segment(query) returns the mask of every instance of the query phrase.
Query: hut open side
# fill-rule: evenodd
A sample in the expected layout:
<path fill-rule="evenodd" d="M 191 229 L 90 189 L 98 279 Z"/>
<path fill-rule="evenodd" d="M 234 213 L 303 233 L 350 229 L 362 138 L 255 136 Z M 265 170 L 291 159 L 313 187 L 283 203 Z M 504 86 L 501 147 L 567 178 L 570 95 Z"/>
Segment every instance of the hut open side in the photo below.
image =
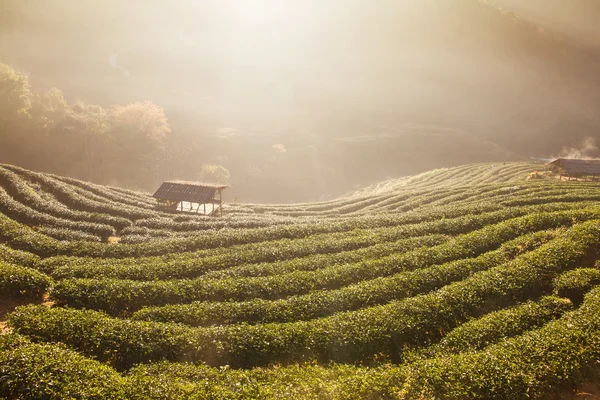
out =
<path fill-rule="evenodd" d="M 152 196 L 157 199 L 160 208 L 169 211 L 187 211 L 201 213 L 205 215 L 213 215 L 222 214 L 222 191 L 230 186 L 223 185 L 214 185 L 196 182 L 178 181 L 165 181 Z M 188 202 L 188 206 L 183 204 Z"/>
<path fill-rule="evenodd" d="M 559 180 L 566 176 L 570 181 L 572 178 L 579 179 L 583 179 L 590 178 L 594 180 L 600 179 L 600 160 L 589 159 L 573 159 L 559 158 L 549 163 L 547 167 L 559 176 Z"/>

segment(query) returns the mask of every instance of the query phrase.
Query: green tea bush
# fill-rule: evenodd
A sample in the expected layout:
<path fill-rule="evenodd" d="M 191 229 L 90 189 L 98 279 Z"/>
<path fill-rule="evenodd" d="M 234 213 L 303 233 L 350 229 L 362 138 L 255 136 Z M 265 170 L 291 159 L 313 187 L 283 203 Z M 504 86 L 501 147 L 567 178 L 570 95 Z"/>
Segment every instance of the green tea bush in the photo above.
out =
<path fill-rule="evenodd" d="M 0 297 L 5 300 L 41 300 L 44 294 L 51 286 L 53 282 L 51 278 L 44 274 L 34 269 L 5 263 L 0 260 Z"/>
<path fill-rule="evenodd" d="M 489 347 L 482 351 L 468 352 L 450 356 L 421 360 L 402 368 L 400 372 L 404 381 L 400 388 L 400 398 L 409 399 L 436 398 L 502 399 L 530 398 L 535 399 L 551 399 L 558 393 L 568 391 L 581 384 L 591 377 L 597 367 L 597 361 L 600 356 L 600 289 L 595 289 L 587 295 L 583 304 L 580 308 L 540 328 Z"/>
<path fill-rule="evenodd" d="M 580 304 L 583 300 L 584 295 L 593 287 L 600 284 L 600 270 L 596 268 L 579 268 L 562 274 L 555 279 L 554 284 L 555 293 L 559 296 L 569 298 L 576 304 Z"/>
<path fill-rule="evenodd" d="M 338 290 L 317 291 L 301 296 L 293 296 L 287 299 L 272 301 L 259 299 L 243 302 L 198 302 L 145 308 L 132 314 L 133 319 L 183 323 L 192 326 L 220 325 L 246 322 L 251 323 L 290 322 L 327 316 L 337 312 L 354 310 L 365 307 L 386 303 L 436 289 L 455 281 L 461 280 L 476 272 L 497 266 L 524 252 L 529 251 L 556 237 L 556 231 L 544 231 L 527 235 L 506 243 L 498 250 L 486 253 L 476 258 L 469 258 L 408 272 L 361 282 Z"/>
<path fill-rule="evenodd" d="M 36 226 L 40 225 L 57 228 L 62 228 L 91 233 L 103 237 L 108 237 L 114 233 L 114 228 L 108 225 L 81 221 L 73 221 L 57 217 L 35 210 L 20 203 L 15 200 L 8 195 L 5 190 L 0 187 L 0 212 L 19 222 L 29 225 Z"/>
<path fill-rule="evenodd" d="M 90 259 L 56 258 L 42 261 L 44 268 L 50 269 L 54 266 L 64 264 L 64 266 L 53 269 L 53 276 L 61 279 L 70 277 L 93 278 L 101 277 L 140 280 L 172 279 L 179 278 L 192 278 L 211 272 L 225 271 L 237 266 L 247 266 L 261 263 L 260 269 L 267 275 L 267 271 L 271 270 L 272 274 L 291 272 L 295 270 L 314 270 L 330 265 L 361 260 L 362 258 L 388 255 L 395 252 L 405 252 L 412 249 L 444 243 L 448 238 L 442 235 L 432 235 L 412 237 L 404 231 L 397 234 L 391 231 L 381 233 L 360 231 L 344 234 L 317 235 L 302 239 L 292 240 L 288 239 L 193 252 L 183 253 L 166 257 L 115 259 L 106 259 L 102 260 Z M 407 238 L 394 241 L 399 235 Z"/>
<path fill-rule="evenodd" d="M 122 203 L 130 206 L 152 210 L 156 208 L 156 200 L 149 195 L 125 189 L 99 185 L 84 181 L 68 177 L 59 176 L 51 174 L 45 174 L 54 179 L 63 182 L 68 185 L 74 186 L 85 191 L 97 196 L 103 197 L 113 202 Z"/>
<path fill-rule="evenodd" d="M 131 224 L 130 220 L 120 217 L 116 217 L 106 214 L 84 212 L 71 209 L 58 202 L 51 196 L 42 196 L 32 189 L 26 182 L 13 172 L 5 168 L 0 167 L 0 184 L 6 191 L 11 196 L 16 200 L 38 211 L 60 218 L 76 221 L 82 221 L 110 225 L 116 229 L 120 229 Z"/>
<path fill-rule="evenodd" d="M 469 319 L 551 291 L 554 277 L 574 267 L 591 253 L 595 253 L 600 245 L 600 221 L 589 221 L 573 227 L 565 235 L 550 242 L 505 264 L 477 273 L 462 281 L 450 284 L 436 291 L 383 305 L 337 314 L 316 320 L 279 324 L 247 325 L 234 325 L 222 327 L 192 328 L 178 324 L 135 321 L 111 318 L 100 312 L 31 306 L 19 307 L 9 318 L 10 325 L 18 332 L 39 340 L 63 342 L 89 355 L 111 362 L 118 368 L 127 368 L 138 363 L 160 360 L 183 361 L 240 367 L 250 367 L 279 362 L 283 363 L 313 360 L 343 362 L 366 362 L 377 356 L 400 361 L 404 347 L 424 347 L 439 340 L 444 334 Z"/>
<path fill-rule="evenodd" d="M 0 244 L 0 261 L 3 261 L 7 263 L 25 266 L 28 267 L 37 268 L 40 262 L 40 257 L 30 253 L 18 250 L 13 249 L 5 245 Z"/>
<path fill-rule="evenodd" d="M 283 397 L 359 399 L 370 398 L 394 398 L 419 400 L 427 398 L 512 399 L 526 398 L 539 399 L 553 398 L 560 393 L 568 393 L 580 384 L 597 377 L 594 373 L 600 352 L 600 289 L 595 289 L 587 296 L 582 308 L 567 313 L 541 327 L 479 350 L 447 355 L 439 353 L 434 358 L 425 358 L 400 366 L 359 367 L 343 365 L 321 365 L 307 364 L 240 370 L 209 368 L 201 365 L 162 363 L 138 366 L 132 369 L 127 376 L 137 393 L 159 393 L 164 397 L 179 395 L 183 397 L 209 397 L 244 398 L 258 396 L 262 398 L 279 398 Z M 548 298 L 549 303 L 556 303 L 562 309 L 563 300 Z"/>
<path fill-rule="evenodd" d="M 100 242 L 103 240 L 100 236 L 88 233 L 83 231 L 75 230 L 64 228 L 42 227 L 38 231 L 43 234 L 55 239 L 62 241 L 79 241 L 96 242 Z"/>
<path fill-rule="evenodd" d="M 436 352 L 445 353 L 457 353 L 482 349 L 505 338 L 516 336 L 534 328 L 539 327 L 551 320 L 555 319 L 573 308 L 572 302 L 567 299 L 548 296 L 536 301 L 529 301 L 523 304 L 510 308 L 493 312 L 480 318 L 469 321 L 448 333 L 434 348 Z"/>
<path fill-rule="evenodd" d="M 113 369 L 99 362 L 85 358 L 61 345 L 39 344 L 32 343 L 16 335 L 0 336 L 0 397 L 10 399 L 22 398 L 33 399 L 120 399 L 130 398 L 126 395 L 126 380 Z"/>
<path fill-rule="evenodd" d="M 95 213 L 103 213 L 126 218 L 132 220 L 152 217 L 159 214 L 155 211 L 129 206 L 124 204 L 111 201 L 106 198 L 102 198 L 84 190 L 57 180 L 48 175 L 27 170 L 14 166 L 4 165 L 3 167 L 12 171 L 26 180 L 39 184 L 50 193 L 56 197 L 59 201 L 67 206 L 77 210 Z"/>
<path fill-rule="evenodd" d="M 332 290 L 362 281 L 427 267 L 427 266 L 479 255 L 499 247 L 504 242 L 529 232 L 572 223 L 572 213 L 562 213 L 534 214 L 493 225 L 489 225 L 477 231 L 459 236 L 449 242 L 429 248 L 418 249 L 402 254 L 395 254 L 379 259 L 325 268 L 314 271 L 300 271 L 266 277 L 213 280 L 202 279 L 140 282 L 127 280 L 105 279 L 66 279 L 58 282 L 52 295 L 59 304 L 82 308 L 90 308 L 118 314 L 124 311 L 134 311 L 144 306 L 155 306 L 176 303 L 189 303 L 193 301 L 217 301 L 230 300 L 241 301 L 255 298 L 275 299 L 304 294 L 317 290 Z"/>

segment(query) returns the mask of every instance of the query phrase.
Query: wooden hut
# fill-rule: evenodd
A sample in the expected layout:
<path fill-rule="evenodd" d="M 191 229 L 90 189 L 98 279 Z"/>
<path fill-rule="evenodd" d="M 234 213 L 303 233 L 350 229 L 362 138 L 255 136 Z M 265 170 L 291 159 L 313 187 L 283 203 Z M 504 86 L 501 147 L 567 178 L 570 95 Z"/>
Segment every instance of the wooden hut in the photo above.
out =
<path fill-rule="evenodd" d="M 560 158 L 553 161 L 548 164 L 549 169 L 558 175 L 560 180 L 561 178 L 566 177 L 570 180 L 574 178 L 575 180 L 582 179 L 589 179 L 596 180 L 600 179 L 600 160 L 569 159 Z"/>
<path fill-rule="evenodd" d="M 177 181 L 165 181 L 152 196 L 157 199 L 159 208 L 168 211 L 186 211 L 199 213 L 215 216 L 222 213 L 222 191 L 230 186 L 223 185 L 213 185 L 195 182 Z"/>

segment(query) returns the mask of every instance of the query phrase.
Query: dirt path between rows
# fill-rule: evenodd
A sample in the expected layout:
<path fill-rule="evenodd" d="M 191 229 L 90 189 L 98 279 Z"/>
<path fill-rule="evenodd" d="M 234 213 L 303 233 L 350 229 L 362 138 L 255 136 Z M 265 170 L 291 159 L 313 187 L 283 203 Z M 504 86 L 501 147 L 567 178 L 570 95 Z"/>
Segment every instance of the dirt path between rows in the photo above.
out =
<path fill-rule="evenodd" d="M 579 389 L 577 393 L 567 396 L 560 398 L 566 400 L 600 400 L 600 383 L 586 383 Z"/>

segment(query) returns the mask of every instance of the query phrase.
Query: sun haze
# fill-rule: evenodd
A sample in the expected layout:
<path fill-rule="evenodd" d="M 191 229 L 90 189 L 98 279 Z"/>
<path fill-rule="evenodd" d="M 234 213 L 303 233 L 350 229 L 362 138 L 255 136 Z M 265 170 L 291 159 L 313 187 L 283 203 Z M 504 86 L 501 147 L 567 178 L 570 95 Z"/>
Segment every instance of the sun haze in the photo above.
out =
<path fill-rule="evenodd" d="M 600 398 L 600 57 L 600 0 L 0 0 L 0 399 L 338 399 L 459 400 Z"/>
<path fill-rule="evenodd" d="M 68 104 L 63 115 L 53 109 L 38 126 L 67 123 L 71 110 L 102 108 L 93 114 L 99 126 L 108 129 L 105 166 L 98 160 L 83 160 L 76 150 L 85 144 L 64 129 L 29 141 L 2 145 L 0 152 L 5 161 L 95 181 L 151 190 L 164 178 L 196 179 L 202 165 L 221 165 L 231 171 L 233 191 L 249 201 L 296 201 L 329 198 L 379 180 L 467 162 L 552 157 L 597 135 L 598 116 L 597 49 L 588 45 L 595 26 L 584 23 L 599 15 L 593 1 L 580 0 L 558 5 L 530 1 L 526 7 L 507 0 L 483 2 L 472 0 L 328 0 L 221 0 L 158 1 L 3 0 L 0 61 L 26 77 L 33 96 L 43 100 L 50 89 Z M 138 176 L 130 166 L 142 165 L 149 156 L 112 142 L 120 128 L 110 121 L 117 109 L 146 101 L 158 106 L 144 114 L 163 118 L 170 131 L 157 146 L 169 148 L 170 157 Z M 63 163 L 54 163 L 46 153 L 63 154 Z M 272 151 L 279 143 L 286 149 L 286 153 Z M 65 140 L 74 149 L 64 155 Z M 286 191 L 265 189 L 278 186 Z"/>

